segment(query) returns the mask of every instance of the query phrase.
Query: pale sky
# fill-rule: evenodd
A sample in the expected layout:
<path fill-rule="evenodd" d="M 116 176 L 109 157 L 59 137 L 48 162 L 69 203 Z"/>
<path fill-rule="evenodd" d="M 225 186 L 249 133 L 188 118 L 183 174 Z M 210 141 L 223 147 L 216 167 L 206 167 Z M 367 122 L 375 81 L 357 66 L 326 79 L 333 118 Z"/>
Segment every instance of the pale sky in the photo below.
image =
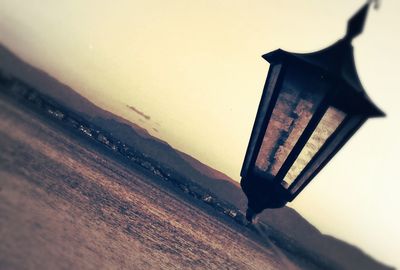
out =
<path fill-rule="evenodd" d="M 344 35 L 347 20 L 365 1 L 331 0 L 330 1 L 310 0 L 251 1 L 219 0 L 188 1 L 180 0 L 163 1 L 159 0 L 137 1 L 75 0 L 63 1 L 41 0 L 0 0 L 0 41 L 28 62 L 46 71 L 95 103 L 148 129 L 151 133 L 192 156 L 240 181 L 239 174 L 268 68 L 268 64 L 260 55 L 279 48 L 295 52 L 309 52 L 325 48 Z M 400 117 L 398 70 L 400 43 L 400 1 L 385 0 L 378 11 L 370 10 L 364 33 L 353 42 L 359 75 L 369 95 L 388 116 L 384 118 L 370 120 L 290 206 L 298 211 L 321 231 L 358 246 L 375 258 L 390 265 L 400 267 L 400 200 L 398 194 L 400 190 L 400 178 L 398 174 Z M 125 106 L 132 106 L 152 117 L 148 121 Z"/>

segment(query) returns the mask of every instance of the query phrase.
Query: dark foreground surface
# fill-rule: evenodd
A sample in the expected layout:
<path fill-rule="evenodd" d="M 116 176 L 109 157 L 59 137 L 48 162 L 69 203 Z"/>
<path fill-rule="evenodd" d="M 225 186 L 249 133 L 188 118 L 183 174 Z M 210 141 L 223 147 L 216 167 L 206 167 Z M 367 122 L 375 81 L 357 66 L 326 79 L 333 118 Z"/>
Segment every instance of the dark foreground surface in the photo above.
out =
<path fill-rule="evenodd" d="M 249 237 L 249 230 L 213 213 L 208 213 L 206 208 L 196 206 L 197 202 L 181 198 L 161 185 L 144 172 L 126 166 L 82 140 L 67 133 L 28 110 L 0 98 L 0 269 L 194 269 L 297 269 L 272 244 L 256 242 Z"/>

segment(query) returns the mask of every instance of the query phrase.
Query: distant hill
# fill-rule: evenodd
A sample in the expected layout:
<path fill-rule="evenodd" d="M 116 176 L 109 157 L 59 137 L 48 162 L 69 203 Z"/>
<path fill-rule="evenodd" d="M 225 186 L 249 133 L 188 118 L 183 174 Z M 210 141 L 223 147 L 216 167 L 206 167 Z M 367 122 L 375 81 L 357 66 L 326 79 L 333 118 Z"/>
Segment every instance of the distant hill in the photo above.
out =
<path fill-rule="evenodd" d="M 149 133 L 146 130 L 135 124 L 130 122 L 123 118 L 100 108 L 76 92 L 68 86 L 60 82 L 45 72 L 34 67 L 28 64 L 16 56 L 8 49 L 0 44 L 0 66 L 4 73 L 5 72 L 11 74 L 19 78 L 28 84 L 36 88 L 41 92 L 53 98 L 61 104 L 66 106 L 72 110 L 83 114 L 92 119 L 97 117 L 105 119 L 113 119 L 118 122 L 132 127 L 138 135 L 145 137 L 149 137 Z"/>
<path fill-rule="evenodd" d="M 12 75 L 32 86 L 42 93 L 51 97 L 61 104 L 81 114 L 90 122 L 105 129 L 121 140 L 156 162 L 160 163 L 174 171 L 210 190 L 221 199 L 230 203 L 244 211 L 246 207 L 246 199 L 238 184 L 226 175 L 207 166 L 189 155 L 174 149 L 168 144 L 152 136 L 143 128 L 120 117 L 98 107 L 66 85 L 58 81 L 46 73 L 24 62 L 4 46 L 0 45 L 0 68 L 3 73 Z M 293 209 L 285 207 L 281 209 L 264 211 L 260 217 L 262 221 L 275 230 L 279 234 L 287 238 L 290 243 L 305 250 L 312 255 L 312 259 L 329 265 L 329 269 L 391 269 L 376 261 L 357 248 L 337 239 L 322 234 Z M 276 237 L 271 234 L 271 238 Z M 294 251 L 301 249 L 295 248 Z"/>
<path fill-rule="evenodd" d="M 180 154 L 182 158 L 186 160 L 191 166 L 206 176 L 216 179 L 226 180 L 227 181 L 231 182 L 239 187 L 240 186 L 238 182 L 234 181 L 228 176 L 227 175 L 208 166 L 202 163 L 196 159 L 189 155 L 183 152 L 177 150 L 178 154 Z"/>

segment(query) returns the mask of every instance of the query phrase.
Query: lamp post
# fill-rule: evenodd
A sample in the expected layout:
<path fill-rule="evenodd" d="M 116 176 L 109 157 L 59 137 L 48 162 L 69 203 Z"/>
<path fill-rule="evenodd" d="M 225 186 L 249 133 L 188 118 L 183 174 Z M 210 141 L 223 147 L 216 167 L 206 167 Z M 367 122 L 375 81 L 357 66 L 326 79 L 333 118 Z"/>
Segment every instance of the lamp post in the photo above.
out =
<path fill-rule="evenodd" d="M 358 77 L 355 65 L 351 40 L 362 32 L 370 3 L 369 1 L 349 20 L 346 34 L 343 38 L 327 48 L 316 52 L 305 54 L 292 53 L 279 49 L 262 56 L 270 63 L 270 67 L 248 146 L 241 172 L 241 186 L 248 199 L 247 219 L 251 222 L 255 215 L 267 208 L 281 208 L 288 202 L 293 201 L 296 197 L 341 148 L 368 118 L 384 116 L 383 112 L 369 99 Z"/>

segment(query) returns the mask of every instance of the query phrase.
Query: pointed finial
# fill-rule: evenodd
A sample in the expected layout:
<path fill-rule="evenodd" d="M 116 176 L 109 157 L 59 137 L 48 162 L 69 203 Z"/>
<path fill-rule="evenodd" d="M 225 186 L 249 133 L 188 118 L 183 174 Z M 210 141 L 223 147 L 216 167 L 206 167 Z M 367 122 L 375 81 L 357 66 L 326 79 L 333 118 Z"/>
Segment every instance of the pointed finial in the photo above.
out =
<path fill-rule="evenodd" d="M 380 2 L 379 0 L 368 0 L 366 4 L 355 14 L 353 16 L 348 22 L 347 31 L 345 38 L 346 40 L 350 41 L 355 37 L 362 33 L 370 4 L 374 3 L 374 6 L 376 10 L 379 6 Z"/>

